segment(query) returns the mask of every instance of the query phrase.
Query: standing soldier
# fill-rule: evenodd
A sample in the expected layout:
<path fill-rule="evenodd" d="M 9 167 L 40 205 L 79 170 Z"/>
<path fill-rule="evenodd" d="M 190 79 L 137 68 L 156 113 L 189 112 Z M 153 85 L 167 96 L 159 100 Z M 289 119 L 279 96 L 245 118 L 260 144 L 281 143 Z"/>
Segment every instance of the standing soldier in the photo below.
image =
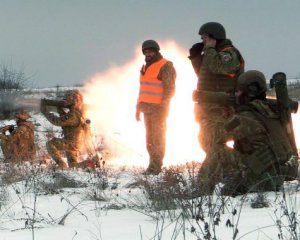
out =
<path fill-rule="evenodd" d="M 237 98 L 239 105 L 236 112 L 225 124 L 224 132 L 223 136 L 227 135 L 226 138 L 219 138 L 213 148 L 206 165 L 201 168 L 200 181 L 200 190 L 206 190 L 210 193 L 216 183 L 221 182 L 225 184 L 221 193 L 232 195 L 243 194 L 249 191 L 274 191 L 279 190 L 285 180 L 292 180 L 296 179 L 298 171 L 298 157 L 288 136 L 288 132 L 281 122 L 278 110 L 274 104 L 266 98 L 266 79 L 262 72 L 251 70 L 240 75 L 237 88 Z M 234 149 L 231 149 L 225 145 L 228 140 L 234 140 Z M 217 163 L 221 167 L 218 169 L 214 168 Z"/>
<path fill-rule="evenodd" d="M 208 161 L 211 148 L 216 144 L 216 140 L 223 131 L 224 127 L 224 123 L 234 111 L 234 105 L 230 102 L 224 102 L 222 96 L 227 95 L 231 97 L 234 102 L 237 78 L 244 70 L 244 61 L 239 51 L 234 47 L 229 39 L 226 39 L 226 33 L 224 28 L 220 23 L 214 22 L 210 22 L 203 24 L 200 28 L 199 33 L 203 42 L 194 45 L 190 50 L 190 58 L 198 78 L 197 88 L 192 95 L 195 102 L 195 117 L 200 125 L 199 141 L 202 148 L 206 153 L 207 157 L 204 164 Z"/>
<path fill-rule="evenodd" d="M 15 129 L 13 125 L 4 126 L 1 130 L 0 138 L 1 142 L 1 148 L 6 162 L 11 163 L 18 163 L 24 161 L 33 161 L 35 157 L 36 150 L 34 140 L 34 126 L 31 122 L 27 121 L 30 117 L 30 116 L 27 112 L 22 110 L 15 115 L 17 127 Z M 4 134 L 8 131 L 11 133 L 8 135 Z"/>
<path fill-rule="evenodd" d="M 66 92 L 64 101 L 63 102 L 64 107 L 57 107 L 57 111 L 59 114 L 59 116 L 54 115 L 54 114 L 47 111 L 46 103 L 42 99 L 41 106 L 41 111 L 47 119 L 50 122 L 54 125 L 62 127 L 63 138 L 54 138 L 47 142 L 46 146 L 48 152 L 52 158 L 58 165 L 61 169 L 66 169 L 69 167 L 77 167 L 79 163 L 79 158 L 81 146 L 83 142 L 84 130 L 84 126 L 85 122 L 83 114 L 83 98 L 81 93 L 77 90 L 73 90 Z M 68 164 L 64 161 L 61 154 L 63 152 L 65 152 L 67 158 Z"/>
<path fill-rule="evenodd" d="M 173 63 L 163 58 L 160 52 L 160 48 L 157 42 L 153 40 L 145 40 L 142 45 L 142 51 L 145 57 L 146 64 L 142 66 L 140 73 L 140 89 L 136 109 L 136 120 L 140 122 L 140 113 L 142 112 L 144 116 L 144 120 L 146 131 L 146 144 L 150 159 L 148 167 L 145 173 L 148 174 L 158 174 L 161 170 L 165 153 L 166 120 L 168 115 L 170 101 L 174 94 L 175 88 L 176 71 L 173 66 Z"/>

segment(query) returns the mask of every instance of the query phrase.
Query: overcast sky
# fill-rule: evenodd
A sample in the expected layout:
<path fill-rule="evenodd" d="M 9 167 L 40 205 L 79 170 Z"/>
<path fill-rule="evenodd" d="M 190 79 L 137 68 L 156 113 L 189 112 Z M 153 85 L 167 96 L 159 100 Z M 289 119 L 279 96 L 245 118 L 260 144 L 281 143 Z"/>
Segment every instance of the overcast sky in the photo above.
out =
<path fill-rule="evenodd" d="M 52 86 L 57 84 L 64 85 L 82 84 L 91 76 L 98 72 L 104 71 L 113 65 L 122 65 L 133 57 L 136 46 L 140 45 L 145 39 L 151 38 L 159 40 L 173 39 L 187 51 L 192 44 L 200 40 L 198 33 L 199 27 L 204 23 L 210 21 L 216 21 L 223 24 L 227 32 L 227 36 L 241 52 L 246 62 L 246 69 L 257 69 L 263 71 L 267 77 L 278 71 L 285 71 L 288 77 L 300 76 L 300 0 L 152 0 L 0 0 L 0 64 L 10 64 L 17 69 L 22 69 L 29 75 L 33 75 L 35 85 L 39 87 Z"/>

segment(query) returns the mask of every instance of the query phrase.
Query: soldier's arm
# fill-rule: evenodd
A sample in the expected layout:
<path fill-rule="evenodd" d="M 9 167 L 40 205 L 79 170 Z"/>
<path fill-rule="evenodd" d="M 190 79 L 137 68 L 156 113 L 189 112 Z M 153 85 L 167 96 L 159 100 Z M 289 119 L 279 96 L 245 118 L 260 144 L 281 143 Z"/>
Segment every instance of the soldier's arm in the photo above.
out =
<path fill-rule="evenodd" d="M 64 116 L 60 116 L 60 117 L 53 115 L 55 114 L 49 113 L 45 115 L 46 117 L 49 121 L 51 123 L 54 125 L 63 127 L 66 126 L 78 126 L 80 123 L 80 119 L 73 113 L 69 113 Z"/>
<path fill-rule="evenodd" d="M 255 136 L 258 140 L 260 137 L 258 136 L 262 136 L 266 135 L 266 131 L 264 127 L 253 115 L 250 111 L 243 111 L 242 113 L 236 114 L 230 119 L 226 122 L 225 126 L 225 130 L 231 134 L 234 140 L 237 140 L 242 139 L 246 137 L 250 137 Z"/>
<path fill-rule="evenodd" d="M 0 134 L 0 140 L 3 141 L 7 141 L 8 140 L 8 136 L 4 134 Z"/>
<path fill-rule="evenodd" d="M 163 104 L 164 104 L 168 105 L 175 92 L 175 87 L 176 71 L 174 67 L 172 62 L 169 61 L 162 67 L 159 73 L 158 78 L 159 79 L 162 81 L 164 89 L 163 98 Z"/>
<path fill-rule="evenodd" d="M 8 136 L 12 142 L 16 142 L 16 141 L 21 139 L 25 140 L 29 138 L 29 135 L 27 130 L 25 126 L 20 126 L 18 127 L 13 131 L 11 135 L 8 135 Z"/>
<path fill-rule="evenodd" d="M 28 134 L 24 126 L 18 126 L 20 127 L 16 128 L 15 129 L 10 135 L 6 135 L 2 134 L 0 135 L 0 139 L 5 142 L 8 143 L 8 142 L 13 144 L 16 143 L 20 142 L 20 140 L 24 139 L 24 140 L 28 139 Z"/>
<path fill-rule="evenodd" d="M 215 74 L 233 73 L 238 70 L 239 70 L 240 66 L 240 61 L 238 55 L 238 53 L 232 48 L 228 50 L 219 52 L 214 47 L 210 46 L 205 46 L 203 50 L 204 54 L 202 63 L 203 67 L 207 69 L 211 72 Z"/>

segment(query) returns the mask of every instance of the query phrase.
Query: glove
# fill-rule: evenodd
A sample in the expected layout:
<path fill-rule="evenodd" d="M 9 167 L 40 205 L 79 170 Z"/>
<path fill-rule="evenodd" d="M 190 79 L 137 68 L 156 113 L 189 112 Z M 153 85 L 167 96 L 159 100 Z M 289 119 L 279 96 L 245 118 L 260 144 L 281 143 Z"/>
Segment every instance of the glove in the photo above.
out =
<path fill-rule="evenodd" d="M 293 155 L 292 155 L 288 161 L 284 163 L 286 164 L 283 164 L 291 168 L 298 168 L 298 163 L 299 165 L 298 160 L 299 160 L 297 156 Z"/>
<path fill-rule="evenodd" d="M 192 94 L 192 99 L 194 102 L 198 102 L 199 100 L 199 91 L 198 90 L 194 90 Z"/>
<path fill-rule="evenodd" d="M 141 119 L 140 120 L 140 115 L 141 111 L 137 108 L 136 107 L 136 111 L 135 115 L 136 121 L 140 121 Z"/>
<path fill-rule="evenodd" d="M 8 131 L 11 133 L 12 132 L 13 132 L 15 127 L 13 126 L 15 125 L 9 125 Z"/>
<path fill-rule="evenodd" d="M 190 56 L 187 58 L 192 59 L 200 55 L 201 55 L 201 53 L 203 50 L 204 45 L 203 42 L 200 42 L 195 44 L 190 48 L 189 52 Z"/>

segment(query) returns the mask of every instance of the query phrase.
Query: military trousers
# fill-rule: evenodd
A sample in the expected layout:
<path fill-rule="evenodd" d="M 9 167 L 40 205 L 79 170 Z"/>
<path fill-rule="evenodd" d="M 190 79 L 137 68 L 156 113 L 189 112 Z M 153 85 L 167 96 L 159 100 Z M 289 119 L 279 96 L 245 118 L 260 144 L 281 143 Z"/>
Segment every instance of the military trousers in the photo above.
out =
<path fill-rule="evenodd" d="M 63 168 L 67 168 L 68 167 L 64 161 L 62 157 L 64 152 L 65 153 L 68 163 L 69 167 L 71 167 L 79 161 L 79 157 L 80 153 L 79 146 L 77 146 L 71 143 L 68 140 L 59 138 L 54 138 L 47 142 L 46 147 L 49 154 L 52 158 L 59 166 Z"/>
<path fill-rule="evenodd" d="M 148 170 L 158 172 L 160 171 L 163 164 L 163 159 L 165 154 L 166 136 L 166 115 L 164 109 L 159 109 L 155 111 L 144 113 L 144 122 L 146 130 L 146 145 L 149 156 L 149 163 Z"/>

